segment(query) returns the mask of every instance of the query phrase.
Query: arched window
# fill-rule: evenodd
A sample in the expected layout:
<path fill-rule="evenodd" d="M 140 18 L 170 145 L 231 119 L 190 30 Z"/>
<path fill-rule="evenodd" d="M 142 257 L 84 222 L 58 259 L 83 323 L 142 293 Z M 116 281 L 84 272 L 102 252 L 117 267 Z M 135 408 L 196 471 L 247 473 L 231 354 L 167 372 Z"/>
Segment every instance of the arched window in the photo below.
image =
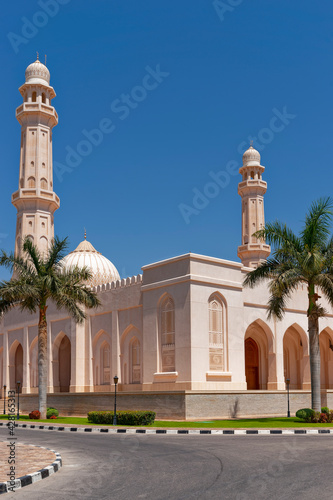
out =
<path fill-rule="evenodd" d="M 33 177 L 29 177 L 28 180 L 28 187 L 31 188 L 35 188 L 35 178 Z"/>
<path fill-rule="evenodd" d="M 221 301 L 217 295 L 212 295 L 209 300 L 209 371 L 225 371 L 224 362 L 224 343 L 223 320 L 223 306 Z"/>
<path fill-rule="evenodd" d="M 140 383 L 141 381 L 141 362 L 140 343 L 138 339 L 134 338 L 131 343 L 131 383 Z"/>
<path fill-rule="evenodd" d="M 102 348 L 101 356 L 102 366 L 102 374 L 101 372 L 102 377 L 102 381 L 101 381 L 103 385 L 108 384 L 110 384 L 110 347 L 108 343 L 106 343 Z"/>
<path fill-rule="evenodd" d="M 42 178 L 40 182 L 41 189 L 46 189 L 47 191 L 48 187 L 48 183 L 46 179 L 44 178 Z"/>
<path fill-rule="evenodd" d="M 175 310 L 174 303 L 171 297 L 167 296 L 163 301 L 160 308 L 160 328 L 161 336 L 160 334 L 161 350 L 161 372 L 170 372 L 175 371 Z"/>
<path fill-rule="evenodd" d="M 46 104 L 44 103 L 46 103 L 45 93 L 42 93 L 42 103 Z"/>
<path fill-rule="evenodd" d="M 36 102 L 37 95 L 35 90 L 32 94 L 32 102 Z"/>

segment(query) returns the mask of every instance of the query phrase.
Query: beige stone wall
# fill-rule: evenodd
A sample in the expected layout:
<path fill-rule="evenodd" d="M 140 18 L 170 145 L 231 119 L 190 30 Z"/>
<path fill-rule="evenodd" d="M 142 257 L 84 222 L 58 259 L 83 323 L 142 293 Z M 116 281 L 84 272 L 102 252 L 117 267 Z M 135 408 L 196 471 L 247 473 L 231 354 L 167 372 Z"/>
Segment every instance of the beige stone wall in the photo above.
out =
<path fill-rule="evenodd" d="M 184 393 L 148 393 L 137 393 L 129 394 L 119 393 L 117 396 L 117 410 L 151 410 L 157 412 L 157 418 L 166 419 L 185 419 L 185 402 Z M 47 405 L 57 408 L 62 416 L 74 415 L 85 416 L 89 411 L 106 410 L 113 411 L 114 405 L 114 395 L 110 393 L 104 393 L 66 394 L 48 394 Z M 20 398 L 20 411 L 23 413 L 29 413 L 30 411 L 38 409 L 38 395 L 22 395 Z M 56 420 L 50 422 L 56 423 Z"/>
<path fill-rule="evenodd" d="M 238 417 L 287 415 L 287 393 L 283 391 L 267 391 L 197 392 L 190 393 L 184 391 L 177 393 L 117 393 L 117 410 L 152 410 L 156 412 L 158 419 L 192 420 L 197 419 L 230 418 L 230 408 L 238 398 L 239 406 L 239 412 Z M 48 394 L 48 406 L 56 407 L 62 416 L 76 415 L 85 416 L 88 411 L 105 410 L 113 410 L 114 404 L 114 396 L 110 393 L 80 394 Z M 311 407 L 311 391 L 290 391 L 290 408 L 292 417 L 299 408 Z M 21 395 L 20 400 L 20 409 L 24 414 L 38 408 L 38 395 Z M 333 408 L 333 391 L 322 391 L 322 406 Z"/>
<path fill-rule="evenodd" d="M 233 391 L 235 392 L 215 393 L 194 393 L 186 395 L 186 419 L 189 420 L 199 418 L 226 418 L 230 416 L 230 408 L 235 402 L 238 398 L 238 406 L 239 410 L 238 417 L 248 417 L 253 416 L 258 417 L 267 416 L 282 415 L 287 416 L 287 395 L 286 391 L 249 391 L 243 392 Z M 290 408 L 292 417 L 298 409 L 311 407 L 311 391 L 290 391 Z M 324 391 L 322 394 L 322 406 L 327 406 L 333 409 L 333 391 Z"/>

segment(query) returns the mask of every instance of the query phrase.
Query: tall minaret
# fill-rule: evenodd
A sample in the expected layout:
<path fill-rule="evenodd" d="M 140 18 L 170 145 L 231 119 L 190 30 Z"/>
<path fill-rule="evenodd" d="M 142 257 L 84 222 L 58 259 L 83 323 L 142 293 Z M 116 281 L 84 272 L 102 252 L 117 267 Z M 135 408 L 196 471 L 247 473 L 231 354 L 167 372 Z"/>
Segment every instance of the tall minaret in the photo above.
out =
<path fill-rule="evenodd" d="M 242 199 L 242 245 L 238 247 L 238 256 L 241 260 L 244 266 L 256 268 L 261 261 L 267 259 L 271 251 L 271 247 L 264 242 L 252 236 L 255 232 L 264 227 L 265 223 L 264 216 L 264 200 L 263 196 L 267 189 L 267 183 L 262 180 L 262 174 L 266 168 L 260 164 L 261 158 L 259 152 L 251 146 L 243 155 L 243 165 L 239 171 L 242 176 L 242 180 L 238 186 L 238 192 Z"/>
<path fill-rule="evenodd" d="M 50 101 L 56 96 L 54 89 L 49 85 L 50 79 L 50 73 L 46 66 L 41 63 L 37 57 L 36 61 L 28 66 L 25 72 L 25 82 L 19 89 L 23 99 L 23 104 L 16 109 L 16 116 L 21 126 L 21 139 L 19 189 L 12 196 L 12 203 L 17 209 L 17 218 L 15 248 L 15 256 L 21 255 L 23 239 L 28 236 L 32 239 L 42 253 L 46 252 L 54 235 L 54 211 L 60 207 L 60 200 L 53 190 L 52 141 L 52 129 L 58 122 L 58 116 Z"/>

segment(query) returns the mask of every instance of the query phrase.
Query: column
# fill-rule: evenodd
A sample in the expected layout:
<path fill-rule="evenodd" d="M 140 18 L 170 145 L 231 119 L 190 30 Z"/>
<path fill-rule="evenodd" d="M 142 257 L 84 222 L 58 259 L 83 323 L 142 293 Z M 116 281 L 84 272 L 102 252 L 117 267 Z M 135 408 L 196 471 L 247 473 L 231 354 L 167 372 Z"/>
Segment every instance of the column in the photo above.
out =
<path fill-rule="evenodd" d="M 52 324 L 50 321 L 47 326 L 47 355 L 48 373 L 47 392 L 49 393 L 53 393 L 54 391 L 53 374 L 53 356 L 52 335 Z"/>
<path fill-rule="evenodd" d="M 24 327 L 23 336 L 23 378 L 22 393 L 24 394 L 28 394 L 31 392 L 30 381 L 30 351 L 29 346 L 28 327 L 26 326 Z"/>

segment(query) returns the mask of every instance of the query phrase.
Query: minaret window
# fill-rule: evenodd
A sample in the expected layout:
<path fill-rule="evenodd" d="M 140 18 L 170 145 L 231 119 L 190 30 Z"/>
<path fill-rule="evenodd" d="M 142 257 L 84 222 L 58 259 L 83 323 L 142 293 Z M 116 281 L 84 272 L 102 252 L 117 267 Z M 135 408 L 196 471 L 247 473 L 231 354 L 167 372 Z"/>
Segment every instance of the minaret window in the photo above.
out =
<path fill-rule="evenodd" d="M 35 90 L 32 94 L 32 102 L 36 102 L 37 98 L 37 95 Z"/>
<path fill-rule="evenodd" d="M 46 104 L 44 103 L 46 103 L 45 93 L 42 93 L 42 103 Z"/>
<path fill-rule="evenodd" d="M 254 179 L 254 173 L 252 170 L 251 175 L 251 179 Z"/>
<path fill-rule="evenodd" d="M 48 187 L 48 183 L 46 179 L 44 178 L 42 178 L 40 182 L 41 187 L 42 189 L 46 189 L 47 191 Z"/>
<path fill-rule="evenodd" d="M 28 187 L 30 188 L 34 188 L 35 186 L 35 178 L 33 177 L 29 177 L 28 180 Z"/>
<path fill-rule="evenodd" d="M 31 161 L 31 165 L 30 163 L 32 169 L 33 167 L 34 169 L 34 161 Z"/>

